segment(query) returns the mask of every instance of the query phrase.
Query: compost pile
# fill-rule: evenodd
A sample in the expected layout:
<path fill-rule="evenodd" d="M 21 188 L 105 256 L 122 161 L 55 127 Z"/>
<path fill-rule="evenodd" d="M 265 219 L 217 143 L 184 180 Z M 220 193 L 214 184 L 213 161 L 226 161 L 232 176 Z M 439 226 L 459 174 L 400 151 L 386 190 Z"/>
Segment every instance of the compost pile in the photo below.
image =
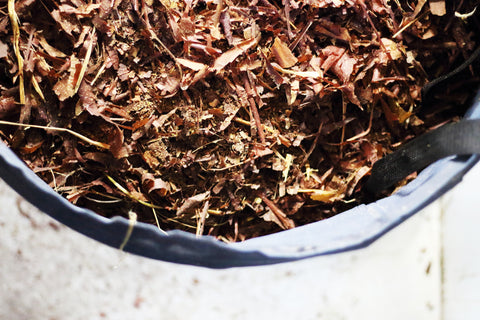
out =
<path fill-rule="evenodd" d="M 0 136 L 37 174 L 71 202 L 108 217 L 136 212 L 138 220 L 155 224 L 163 230 L 180 229 L 213 236 L 226 241 L 239 241 L 326 218 L 364 201 L 363 185 L 373 163 L 414 136 L 458 117 L 474 91 L 469 89 L 479 78 L 471 67 L 455 85 L 437 93 L 439 99 L 433 109 L 421 104 L 421 88 L 430 80 L 449 72 L 466 60 L 478 45 L 479 27 L 476 1 L 414 0 L 188 0 L 30 0 L 16 1 L 3 1 L 0 22 Z"/>

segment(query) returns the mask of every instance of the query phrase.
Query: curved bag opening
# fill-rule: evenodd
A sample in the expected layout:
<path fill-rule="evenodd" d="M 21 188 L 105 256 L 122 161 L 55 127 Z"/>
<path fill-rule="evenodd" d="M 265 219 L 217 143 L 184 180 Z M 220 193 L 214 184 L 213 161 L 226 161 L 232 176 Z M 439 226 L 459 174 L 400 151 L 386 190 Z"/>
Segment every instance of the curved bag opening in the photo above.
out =
<path fill-rule="evenodd" d="M 174 230 L 163 233 L 153 225 L 137 222 L 123 249 L 127 252 L 154 259 L 177 263 L 216 268 L 222 268 L 265 265 L 298 260 L 322 255 L 333 254 L 365 247 L 425 207 L 460 182 L 465 173 L 476 164 L 479 159 L 478 155 L 470 156 L 453 156 L 437 161 L 419 173 L 418 177 L 393 195 L 367 205 L 361 205 L 327 219 L 274 234 L 251 239 L 237 243 L 226 244 L 210 236 L 198 236 L 182 231 Z M 0 144 L 0 177 L 23 197 L 39 209 L 65 225 L 89 237 L 112 247 L 119 248 L 125 240 L 129 225 L 129 221 L 123 217 L 105 218 L 89 210 L 77 207 L 59 195 L 37 176 L 4 144 Z M 480 95 L 477 95 L 465 119 L 480 119 Z"/>

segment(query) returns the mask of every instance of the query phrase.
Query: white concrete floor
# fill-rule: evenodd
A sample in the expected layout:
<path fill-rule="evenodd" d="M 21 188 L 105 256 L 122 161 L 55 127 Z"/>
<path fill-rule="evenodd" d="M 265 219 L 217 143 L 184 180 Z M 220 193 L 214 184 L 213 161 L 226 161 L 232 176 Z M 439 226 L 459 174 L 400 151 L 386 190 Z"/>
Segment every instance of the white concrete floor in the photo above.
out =
<path fill-rule="evenodd" d="M 0 180 L 0 319 L 58 320 L 91 319 L 305 319 L 443 319 L 477 319 L 480 314 L 480 244 L 480 198 L 477 194 L 480 182 L 480 168 L 478 164 L 465 178 L 461 184 L 442 198 L 389 233 L 368 248 L 357 251 L 273 266 L 222 270 L 212 270 L 155 261 L 127 254 L 95 242 L 59 224 L 27 203 Z"/>

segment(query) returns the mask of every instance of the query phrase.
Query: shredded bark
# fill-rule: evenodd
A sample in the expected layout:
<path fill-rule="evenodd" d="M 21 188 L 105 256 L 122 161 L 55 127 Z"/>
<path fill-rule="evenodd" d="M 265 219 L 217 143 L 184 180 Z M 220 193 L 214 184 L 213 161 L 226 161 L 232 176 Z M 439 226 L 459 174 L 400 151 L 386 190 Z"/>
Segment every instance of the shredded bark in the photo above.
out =
<path fill-rule="evenodd" d="M 356 205 L 373 200 L 362 189 L 373 163 L 390 151 L 427 130 L 459 118 L 468 106 L 479 82 L 479 66 L 473 65 L 447 87 L 434 92 L 434 102 L 422 105 L 421 88 L 430 81 L 456 68 L 479 46 L 480 28 L 477 1 L 411 0 L 287 0 L 197 0 L 191 1 L 71 0 L 7 1 L 0 13 L 0 137 L 49 185 L 73 203 L 108 217 L 135 213 L 140 221 L 154 224 L 163 230 L 182 229 L 201 235 L 212 235 L 224 241 L 238 241 L 271 233 L 327 218 Z"/>

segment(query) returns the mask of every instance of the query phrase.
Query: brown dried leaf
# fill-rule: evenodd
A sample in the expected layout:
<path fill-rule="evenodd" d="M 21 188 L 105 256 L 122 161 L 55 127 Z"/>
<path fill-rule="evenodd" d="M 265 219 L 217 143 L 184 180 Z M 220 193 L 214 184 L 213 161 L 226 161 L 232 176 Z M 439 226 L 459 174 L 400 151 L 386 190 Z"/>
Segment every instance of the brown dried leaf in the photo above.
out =
<path fill-rule="evenodd" d="M 444 16 L 446 13 L 446 7 L 445 0 L 431 0 L 429 2 L 431 14 L 439 16 Z"/>
<path fill-rule="evenodd" d="M 114 8 L 117 8 L 119 0 L 111 1 L 113 0 L 100 0 L 96 2 L 100 2 L 99 6 L 98 15 L 100 18 L 105 19 L 108 17 Z"/>
<path fill-rule="evenodd" d="M 68 57 L 64 53 L 52 46 L 47 42 L 43 35 L 39 34 L 41 35 L 37 35 L 37 38 L 39 42 L 42 47 L 50 56 L 59 58 L 63 58 Z"/>
<path fill-rule="evenodd" d="M 322 74 L 316 71 L 299 71 L 291 69 L 285 69 L 281 67 L 281 66 L 274 62 L 272 62 L 271 65 L 275 70 L 288 75 L 292 75 L 300 78 L 313 79 L 317 79 L 322 78 Z"/>
<path fill-rule="evenodd" d="M 68 35 L 73 36 L 73 33 L 80 33 L 81 29 L 79 21 L 72 17 L 68 15 L 63 14 L 58 10 L 56 9 L 51 12 L 51 15 L 54 19 Z"/>
<path fill-rule="evenodd" d="M 106 52 L 107 50 L 107 58 L 105 62 L 105 67 L 108 68 L 113 67 L 116 71 L 119 67 L 119 58 L 117 50 L 115 50 L 112 48 L 111 47 L 107 47 Z"/>
<path fill-rule="evenodd" d="M 98 16 L 94 16 L 94 19 L 93 17 L 92 22 L 96 29 L 102 33 L 107 34 L 108 36 L 112 36 L 114 29 L 115 31 L 115 27 L 109 24 L 106 20 L 101 18 Z"/>
<path fill-rule="evenodd" d="M 327 57 L 322 66 L 322 67 L 326 73 L 330 69 L 338 76 L 342 83 L 346 83 L 350 78 L 353 72 L 354 68 L 357 63 L 357 59 L 349 55 L 344 48 L 333 46 L 328 46 L 322 50 L 322 54 Z"/>
<path fill-rule="evenodd" d="M 387 8 L 386 1 L 378 0 L 375 0 L 371 1 L 371 7 L 374 12 L 379 14 L 383 14 L 387 13 Z"/>
<path fill-rule="evenodd" d="M 70 58 L 68 70 L 68 75 L 61 79 L 54 85 L 53 89 L 57 95 L 60 101 L 63 101 L 71 97 L 75 94 L 75 87 L 76 81 L 80 72 L 81 64 L 77 57 L 73 54 Z"/>
<path fill-rule="evenodd" d="M 13 97 L 6 97 L 2 96 L 0 99 L 0 117 L 3 117 L 17 110 L 17 106 Z"/>
<path fill-rule="evenodd" d="M 336 7 L 338 8 L 345 4 L 345 0 L 299 0 L 296 2 L 301 3 L 316 8 Z"/>
<path fill-rule="evenodd" d="M 298 93 L 299 93 L 300 83 L 298 80 L 295 79 L 291 81 L 291 83 L 287 86 L 286 87 L 286 91 L 287 103 L 288 105 L 292 105 L 296 100 Z"/>
<path fill-rule="evenodd" d="M 107 106 L 103 106 L 99 108 L 99 112 L 103 115 L 105 116 L 106 111 L 107 112 L 118 116 L 126 120 L 132 120 L 132 118 L 128 112 L 121 108 L 111 105 Z"/>
<path fill-rule="evenodd" d="M 211 70 L 217 73 L 227 66 L 227 65 L 231 63 L 241 55 L 254 46 L 258 43 L 259 38 L 252 38 L 242 42 L 238 44 L 233 48 L 225 52 L 215 59 L 214 63 Z"/>
<path fill-rule="evenodd" d="M 317 190 L 310 194 L 310 198 L 315 201 L 318 201 L 327 203 L 331 203 L 339 199 L 339 191 L 333 190 Z"/>
<path fill-rule="evenodd" d="M 268 73 L 274 82 L 277 87 L 277 88 L 284 83 L 285 80 L 284 79 L 275 69 L 272 65 L 271 62 L 262 54 L 263 58 L 265 62 L 265 65 L 267 73 Z"/>
<path fill-rule="evenodd" d="M 187 212 L 192 209 L 193 209 L 197 207 L 204 201 L 209 198 L 210 194 L 210 191 L 206 191 L 206 192 L 194 195 L 195 196 L 190 197 L 184 201 L 184 203 L 177 210 L 176 215 L 179 216 Z"/>
<path fill-rule="evenodd" d="M 7 57 L 8 53 L 8 49 L 9 49 L 8 45 L 3 42 L 0 41 L 0 59 Z"/>
<path fill-rule="evenodd" d="M 163 76 L 153 85 L 156 89 L 160 90 L 162 96 L 169 97 L 170 97 L 176 94 L 180 88 L 181 81 L 182 80 L 174 76 Z"/>
<path fill-rule="evenodd" d="M 107 165 L 111 163 L 112 159 L 111 155 L 105 154 L 107 153 L 97 152 L 90 152 L 83 154 L 83 158 L 87 160 L 89 160 L 101 163 L 102 164 Z"/>
<path fill-rule="evenodd" d="M 0 33 L 7 33 L 10 31 L 6 29 L 9 24 L 9 17 L 7 15 L 3 15 L 5 16 L 0 17 Z"/>
<path fill-rule="evenodd" d="M 146 172 L 142 175 L 142 184 L 149 194 L 150 193 L 155 192 L 162 197 L 170 193 L 171 189 L 170 184 L 166 182 L 160 178 L 155 178 L 153 174 Z"/>
<path fill-rule="evenodd" d="M 321 67 L 322 68 L 324 72 L 328 72 L 337 62 L 340 58 L 345 52 L 345 49 L 340 47 L 334 46 L 328 46 L 324 48 L 323 48 L 321 52 L 324 57 L 324 61 L 322 62 Z"/>
<path fill-rule="evenodd" d="M 389 52 L 390 56 L 393 60 L 398 60 L 404 57 L 405 53 L 400 49 L 402 49 L 396 42 L 391 40 L 391 39 L 386 38 L 382 38 L 381 40 L 383 45 L 388 52 Z"/>
<path fill-rule="evenodd" d="M 349 176 L 349 183 L 347 188 L 345 191 L 345 195 L 350 196 L 361 179 L 371 171 L 370 167 L 366 166 L 362 166 L 362 167 L 354 172 L 350 178 Z"/>
<path fill-rule="evenodd" d="M 228 103 L 227 103 L 223 106 L 224 108 L 224 113 L 226 116 L 224 120 L 221 123 L 218 129 L 219 132 L 223 131 L 229 127 L 232 121 L 240 109 L 240 104 Z"/>
<path fill-rule="evenodd" d="M 197 72 L 193 73 L 194 72 L 185 72 L 183 75 L 182 80 L 180 86 L 181 90 L 186 90 L 191 86 L 200 80 L 205 78 L 209 73 L 209 69 L 207 65 L 203 65 L 201 69 Z"/>
<path fill-rule="evenodd" d="M 59 5 L 58 8 L 62 13 L 70 14 L 74 14 L 78 16 L 87 16 L 91 15 L 93 11 L 98 9 L 99 7 L 100 9 L 100 4 L 97 4 L 94 3 L 90 4 L 81 4 L 78 8 L 65 4 Z"/>
<path fill-rule="evenodd" d="M 176 61 L 181 65 L 195 71 L 199 71 L 205 68 L 206 66 L 205 64 L 197 62 L 187 59 L 181 58 L 177 58 Z"/>
<path fill-rule="evenodd" d="M 97 98 L 94 92 L 93 93 L 93 89 L 85 80 L 80 86 L 78 92 L 78 94 L 81 110 L 85 110 L 90 114 L 94 116 L 103 117 L 108 120 L 108 118 L 105 118 L 101 113 L 98 107 L 97 100 Z"/>
<path fill-rule="evenodd" d="M 225 10 L 220 16 L 220 23 L 222 24 L 225 36 L 225 37 L 227 40 L 229 45 L 233 45 L 234 42 L 233 37 L 231 30 L 231 22 L 230 15 L 228 10 Z"/>
<path fill-rule="evenodd" d="M 271 48 L 271 50 L 276 59 L 276 60 L 282 68 L 289 68 L 295 65 L 298 61 L 298 60 L 293 54 L 286 44 L 277 37 L 276 37 L 273 44 Z"/>
<path fill-rule="evenodd" d="M 344 41 L 348 43 L 352 40 L 349 33 L 347 29 L 326 19 L 321 19 L 320 21 L 319 19 L 319 24 L 315 27 L 315 31 L 316 31 L 325 35 L 332 38 Z"/>
<path fill-rule="evenodd" d="M 29 154 L 34 152 L 40 148 L 43 144 L 44 142 L 42 139 L 41 141 L 35 142 L 31 142 L 20 148 L 21 152 L 25 154 Z"/>
<path fill-rule="evenodd" d="M 124 158 L 129 156 L 128 148 L 124 145 L 124 138 L 123 131 L 118 128 L 115 128 L 111 133 L 109 139 L 110 150 L 115 158 L 120 159 L 120 158 Z"/>
<path fill-rule="evenodd" d="M 346 82 L 348 83 L 341 88 L 342 91 L 350 102 L 356 105 L 362 109 L 363 111 L 363 109 L 362 105 L 355 92 L 355 85 L 351 82 Z"/>
<path fill-rule="evenodd" d="M 53 87 L 53 89 L 60 101 L 63 101 L 71 97 L 75 94 L 74 85 L 69 77 L 67 77 L 58 81 Z"/>

